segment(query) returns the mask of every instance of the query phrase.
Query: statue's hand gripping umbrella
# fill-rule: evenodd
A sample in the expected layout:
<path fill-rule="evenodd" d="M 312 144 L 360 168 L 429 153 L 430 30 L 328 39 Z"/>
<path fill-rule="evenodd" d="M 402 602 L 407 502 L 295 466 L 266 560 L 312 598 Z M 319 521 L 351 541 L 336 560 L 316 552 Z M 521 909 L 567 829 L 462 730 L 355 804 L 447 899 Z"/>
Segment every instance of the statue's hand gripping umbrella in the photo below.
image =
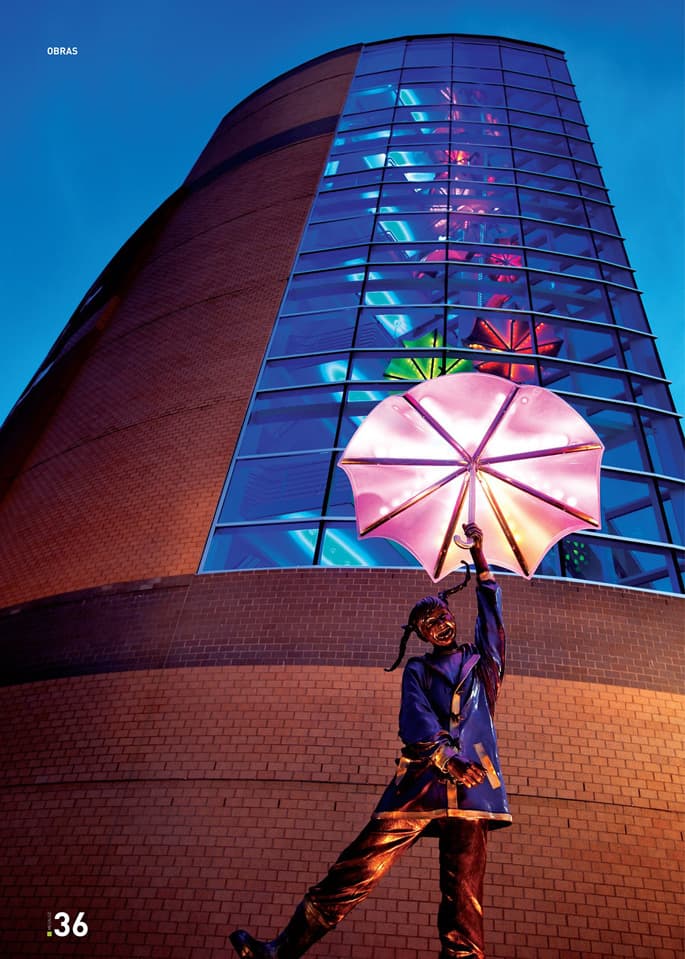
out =
<path fill-rule="evenodd" d="M 462 563 L 462 549 L 470 544 L 457 535 L 464 525 L 477 520 L 487 542 L 490 562 L 530 579 L 549 549 L 567 533 L 599 525 L 599 475 L 603 445 L 586 421 L 558 395 L 538 386 L 520 386 L 498 376 L 481 373 L 459 373 L 422 382 L 404 394 L 388 397 L 375 407 L 355 432 L 338 465 L 345 471 L 352 485 L 359 537 L 382 536 L 407 547 L 436 583 Z"/>

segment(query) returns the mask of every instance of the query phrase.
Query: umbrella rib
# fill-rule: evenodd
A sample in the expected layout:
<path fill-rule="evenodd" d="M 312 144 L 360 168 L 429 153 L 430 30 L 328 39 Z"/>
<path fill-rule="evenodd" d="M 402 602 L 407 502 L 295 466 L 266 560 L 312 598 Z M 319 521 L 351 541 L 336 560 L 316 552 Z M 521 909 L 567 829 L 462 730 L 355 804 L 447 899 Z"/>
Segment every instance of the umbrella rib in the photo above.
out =
<path fill-rule="evenodd" d="M 461 446 L 444 428 L 440 423 L 425 410 L 420 405 L 413 397 L 406 393 L 402 397 L 423 419 L 465 459 L 468 464 L 472 458 Z"/>
<path fill-rule="evenodd" d="M 529 569 L 518 544 L 500 508 L 492 494 L 487 482 L 483 476 L 479 476 L 479 480 L 487 499 L 496 518 L 519 565 L 525 576 L 529 576 Z"/>
<path fill-rule="evenodd" d="M 351 458 L 345 457 L 340 460 L 339 466 L 356 465 L 374 465 L 425 466 L 456 466 L 455 459 L 415 459 L 395 458 L 387 457 L 383 458 L 373 457 L 355 457 Z M 459 470 L 462 471 L 467 467 L 465 463 Z"/>
<path fill-rule="evenodd" d="M 421 501 L 433 493 L 464 472 L 466 468 L 460 468 L 447 476 L 428 487 L 422 490 L 387 514 L 374 521 L 365 528 L 359 532 L 360 537 L 366 535 Z"/>
<path fill-rule="evenodd" d="M 515 480 L 495 470 L 485 467 L 481 467 L 483 471 L 508 484 L 542 501 L 595 527 L 599 527 L 598 521 L 582 511 L 575 509 L 544 493 L 535 489 L 520 481 Z"/>
<path fill-rule="evenodd" d="M 440 577 L 442 572 L 449 548 L 452 543 L 454 536 L 457 522 L 469 485 L 470 478 L 466 477 L 454 507 L 447 526 L 446 532 L 437 557 L 433 578 L 437 581 Z"/>
<path fill-rule="evenodd" d="M 504 401 L 492 420 L 486 431 L 473 456 L 473 460 L 478 460 L 480 455 L 499 425 L 503 417 L 507 411 L 518 391 L 518 386 L 513 385 L 513 389 L 509 395 L 505 397 Z"/>
<path fill-rule="evenodd" d="M 480 464 L 487 464 L 507 462 L 525 459 L 533 459 L 539 457 L 601 449 L 601 444 L 596 444 L 589 443 L 585 444 L 574 444 L 569 446 L 535 450 L 490 457 L 485 457 L 480 459 Z"/>

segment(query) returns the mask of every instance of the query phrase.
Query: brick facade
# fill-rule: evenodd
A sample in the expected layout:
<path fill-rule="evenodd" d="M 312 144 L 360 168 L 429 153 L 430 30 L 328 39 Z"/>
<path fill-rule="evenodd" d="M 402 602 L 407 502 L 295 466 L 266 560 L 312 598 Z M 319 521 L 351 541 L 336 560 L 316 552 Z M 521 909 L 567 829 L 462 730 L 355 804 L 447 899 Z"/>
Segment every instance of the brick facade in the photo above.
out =
<path fill-rule="evenodd" d="M 273 570 L 176 577 L 102 587 L 41 600 L 0 610 L 0 646 L 5 684 L 87 673 L 140 669 L 273 664 L 385 667 L 395 659 L 403 622 L 416 599 L 436 589 L 422 571 L 318 568 L 309 570 Z M 528 582 L 510 575 L 501 577 L 507 626 L 511 641 L 507 668 L 520 675 L 682 692 L 685 688 L 685 663 L 683 659 L 682 600 L 678 597 L 564 581 L 538 579 Z M 457 617 L 464 617 L 468 632 L 476 612 L 473 589 L 451 601 Z M 409 651 L 421 652 L 420 642 L 413 640 Z"/>
<path fill-rule="evenodd" d="M 125 288 L 116 309 L 59 401 L 0 505 L 0 605 L 106 583 L 195 572 L 299 239 L 330 143 L 330 133 L 302 139 L 257 155 L 223 172 L 213 170 L 237 151 L 283 132 L 284 115 L 290 128 L 339 113 L 358 54 L 348 53 L 313 65 L 274 83 L 238 108 L 223 121 L 176 201 L 176 208 Z M 272 108 L 285 97 L 288 113 Z M 241 131 L 234 142 L 229 133 L 236 122 Z M 207 175 L 200 185 L 193 186 L 201 172 Z"/>
<path fill-rule="evenodd" d="M 85 912 L 90 931 L 86 939 L 65 938 L 58 945 L 60 956 L 152 957 L 214 959 L 228 956 L 226 934 L 239 923 L 267 936 L 282 926 L 297 901 L 365 822 L 394 767 L 400 675 L 361 667 L 327 666 L 186 668 L 76 677 L 0 690 L 4 710 L 2 818 L 3 850 L 10 868 L 3 870 L 4 956 L 52 956 L 57 944 L 46 937 L 48 911 Z M 515 824 L 490 836 L 485 925 L 491 959 L 597 959 L 608 956 L 677 959 L 682 955 L 683 773 L 677 761 L 683 697 L 622 687 L 513 675 L 506 680 L 498 708 L 500 744 Z M 420 959 L 436 952 L 437 852 L 434 840 L 422 840 L 385 878 L 374 894 L 311 952 L 313 959 Z"/>

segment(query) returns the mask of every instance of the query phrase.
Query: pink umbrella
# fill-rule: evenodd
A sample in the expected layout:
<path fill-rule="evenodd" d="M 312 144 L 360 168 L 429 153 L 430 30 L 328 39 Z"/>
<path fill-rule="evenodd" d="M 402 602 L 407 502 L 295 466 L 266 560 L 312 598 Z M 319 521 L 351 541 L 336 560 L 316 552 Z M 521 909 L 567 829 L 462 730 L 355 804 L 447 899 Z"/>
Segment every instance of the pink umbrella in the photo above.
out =
<path fill-rule="evenodd" d="M 378 536 L 392 539 L 409 549 L 436 583 L 462 563 L 464 542 L 454 542 L 464 523 L 476 520 L 483 530 L 490 562 L 530 578 L 550 547 L 569 532 L 599 525 L 599 474 L 603 445 L 584 419 L 559 396 L 539 386 L 514 384 L 500 377 L 480 373 L 461 373 L 424 381 L 402 395 L 389 396 L 374 408 L 354 434 L 338 465 L 346 472 L 353 489 L 359 537 Z"/>

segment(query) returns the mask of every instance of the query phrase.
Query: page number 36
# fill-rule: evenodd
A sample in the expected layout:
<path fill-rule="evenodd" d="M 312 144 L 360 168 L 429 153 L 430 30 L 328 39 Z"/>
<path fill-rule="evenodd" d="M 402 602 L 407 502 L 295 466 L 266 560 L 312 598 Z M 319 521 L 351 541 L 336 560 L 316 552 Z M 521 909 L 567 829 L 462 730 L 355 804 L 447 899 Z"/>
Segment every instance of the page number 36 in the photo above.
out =
<path fill-rule="evenodd" d="M 69 914 L 65 912 L 59 912 L 55 914 L 55 921 L 57 924 L 54 929 L 54 935 L 60 937 L 66 937 L 71 933 L 77 937 L 83 937 L 87 935 L 88 931 L 88 926 L 84 919 L 84 912 L 80 911 L 77 915 L 72 924 Z"/>

